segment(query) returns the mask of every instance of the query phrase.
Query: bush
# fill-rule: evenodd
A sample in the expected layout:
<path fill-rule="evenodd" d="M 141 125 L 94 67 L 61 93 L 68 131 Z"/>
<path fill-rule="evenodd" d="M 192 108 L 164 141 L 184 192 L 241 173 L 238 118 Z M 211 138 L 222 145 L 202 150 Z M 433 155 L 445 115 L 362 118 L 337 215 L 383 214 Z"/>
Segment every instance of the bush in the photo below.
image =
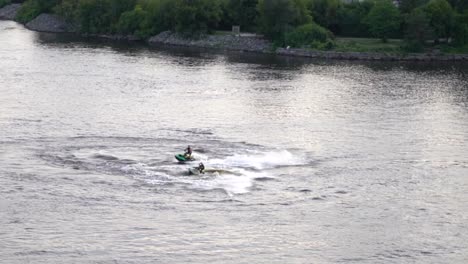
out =
<path fill-rule="evenodd" d="M 436 42 L 438 42 L 439 38 L 449 38 L 453 29 L 454 21 L 455 17 L 454 12 L 450 4 L 445 0 L 432 0 L 423 8 L 429 18 L 430 24 L 434 31 L 436 39 Z"/>
<path fill-rule="evenodd" d="M 284 44 L 286 33 L 298 26 L 312 22 L 312 18 L 307 9 L 305 0 L 259 0 L 257 8 L 259 13 L 258 24 L 260 31 L 263 33 L 269 38 L 280 44 Z"/>
<path fill-rule="evenodd" d="M 231 30 L 231 25 L 239 25 L 242 31 L 253 31 L 256 25 L 255 21 L 258 15 L 257 6 L 259 0 L 225 0 L 222 4 L 223 11 L 223 15 L 221 23 L 224 29 Z"/>
<path fill-rule="evenodd" d="M 49 12 L 51 11 L 54 6 L 58 4 L 59 0 L 27 0 L 21 7 L 18 12 L 16 18 L 16 20 L 22 23 L 26 23 L 32 20 L 42 13 Z"/>
<path fill-rule="evenodd" d="M 383 0 L 379 1 L 373 6 L 365 20 L 369 27 L 370 32 L 376 37 L 380 38 L 384 43 L 399 30 L 400 26 L 400 15 L 399 11 L 395 6 L 390 0 Z"/>
<path fill-rule="evenodd" d="M 38 2 L 39 1 L 31 0 L 27 0 L 21 7 L 18 11 L 17 15 L 16 16 L 16 20 L 21 23 L 26 23 L 32 20 L 40 14 L 41 12 Z"/>
<path fill-rule="evenodd" d="M 140 34 L 148 36 L 159 33 L 166 30 L 175 30 L 175 12 L 176 2 L 173 0 L 147 0 L 144 2 L 142 2 L 142 6 L 143 10 L 147 11 L 148 15 L 147 19 L 142 22 L 142 29 L 140 29 Z"/>
<path fill-rule="evenodd" d="M 137 5 L 134 10 L 125 12 L 121 14 L 119 21 L 117 25 L 117 32 L 124 34 L 130 34 L 145 35 L 141 33 L 144 28 L 144 23 L 148 18 L 148 12 L 142 9 L 141 5 Z"/>
<path fill-rule="evenodd" d="M 80 31 L 93 34 L 102 33 L 111 31 L 112 18 L 109 11 L 113 9 L 109 0 L 80 0 L 78 4 L 78 18 Z"/>
<path fill-rule="evenodd" d="M 216 27 L 221 18 L 222 12 L 221 6 L 219 0 L 175 0 L 176 3 L 174 13 L 175 11 L 175 30 L 190 36 L 207 33 Z"/>
<path fill-rule="evenodd" d="M 462 14 L 458 14 L 456 17 L 456 21 L 454 29 L 454 45 L 459 47 L 464 46 L 468 43 L 468 10 L 467 10 Z"/>
<path fill-rule="evenodd" d="M 415 8 L 410 14 L 406 15 L 405 20 L 406 28 L 405 39 L 405 43 L 402 48 L 407 51 L 414 52 L 419 52 L 423 50 L 426 44 L 427 40 L 431 39 L 433 35 L 432 30 L 429 25 L 429 20 L 426 14 L 422 8 Z"/>
<path fill-rule="evenodd" d="M 75 0 L 63 0 L 62 2 L 53 9 L 56 14 L 62 17 L 67 21 L 70 23 L 77 25 L 79 20 L 78 7 L 79 1 Z"/>
<path fill-rule="evenodd" d="M 311 46 L 313 42 L 315 46 L 319 45 L 316 43 L 329 43 L 326 45 L 330 45 L 333 35 L 330 31 L 314 23 L 310 23 L 298 27 L 293 31 L 286 35 L 286 44 L 293 47 Z"/>

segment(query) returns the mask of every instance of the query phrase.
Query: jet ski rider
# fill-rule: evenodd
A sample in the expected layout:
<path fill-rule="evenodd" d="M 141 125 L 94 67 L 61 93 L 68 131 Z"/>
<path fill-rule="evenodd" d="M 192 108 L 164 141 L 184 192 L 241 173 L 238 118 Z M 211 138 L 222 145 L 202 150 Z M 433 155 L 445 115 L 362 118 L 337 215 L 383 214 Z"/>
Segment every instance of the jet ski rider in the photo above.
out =
<path fill-rule="evenodd" d="M 200 163 L 198 167 L 199 172 L 202 174 L 204 174 L 205 167 L 203 163 Z"/>
<path fill-rule="evenodd" d="M 190 144 L 185 150 L 184 156 L 187 158 L 191 158 L 192 152 L 192 148 L 191 150 Z"/>

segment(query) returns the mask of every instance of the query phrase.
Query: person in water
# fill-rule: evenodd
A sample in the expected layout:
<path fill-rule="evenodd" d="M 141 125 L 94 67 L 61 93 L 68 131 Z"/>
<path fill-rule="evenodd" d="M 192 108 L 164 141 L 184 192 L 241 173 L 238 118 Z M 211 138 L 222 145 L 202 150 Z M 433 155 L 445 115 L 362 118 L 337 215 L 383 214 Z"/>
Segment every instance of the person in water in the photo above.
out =
<path fill-rule="evenodd" d="M 204 174 L 205 167 L 203 163 L 200 163 L 198 167 L 199 172 L 203 174 Z"/>
<path fill-rule="evenodd" d="M 185 150 L 184 156 L 187 158 L 191 158 L 192 154 L 192 150 L 190 146 L 190 144 Z"/>

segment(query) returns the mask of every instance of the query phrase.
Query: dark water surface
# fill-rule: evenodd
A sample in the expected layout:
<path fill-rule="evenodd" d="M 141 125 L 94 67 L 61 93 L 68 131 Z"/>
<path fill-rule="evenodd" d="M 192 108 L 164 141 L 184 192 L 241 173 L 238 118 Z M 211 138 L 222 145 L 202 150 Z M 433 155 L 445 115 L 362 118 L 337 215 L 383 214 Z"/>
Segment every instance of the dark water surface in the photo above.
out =
<path fill-rule="evenodd" d="M 14 22 L 0 22 L 0 263 L 385 263 L 468 263 L 468 66 L 448 64 L 412 64 L 315 61 L 236 53 L 216 54 L 188 49 L 131 47 L 40 34 L 28 31 Z M 230 172 L 207 174 L 201 177 L 187 176 L 187 169 L 196 164 L 178 165 L 173 157 L 189 144 L 193 146 L 196 156 L 204 161 L 207 167 L 221 168 Z"/>

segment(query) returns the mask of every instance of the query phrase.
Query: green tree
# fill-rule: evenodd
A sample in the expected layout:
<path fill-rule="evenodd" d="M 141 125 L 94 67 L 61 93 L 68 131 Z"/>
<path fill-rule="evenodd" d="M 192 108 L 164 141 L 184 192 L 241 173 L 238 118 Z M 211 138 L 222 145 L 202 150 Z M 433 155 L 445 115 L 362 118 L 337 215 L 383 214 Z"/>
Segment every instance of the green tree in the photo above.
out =
<path fill-rule="evenodd" d="M 407 14 L 411 13 L 414 9 L 422 6 L 428 3 L 430 1 L 428 0 L 401 0 L 399 6 L 401 13 L 407 13 Z"/>
<path fill-rule="evenodd" d="M 67 21 L 70 23 L 77 25 L 79 21 L 79 14 L 78 9 L 79 1 L 75 0 L 62 0 L 62 2 L 58 5 L 54 7 L 54 12 L 58 15 L 62 17 Z"/>
<path fill-rule="evenodd" d="M 456 19 L 455 27 L 454 28 L 454 45 L 457 46 L 464 46 L 468 44 L 468 8 L 464 13 L 460 14 L 457 14 Z"/>
<path fill-rule="evenodd" d="M 452 8 L 449 3 L 445 0 L 431 0 L 425 7 L 425 11 L 427 14 L 430 21 L 430 24 L 434 31 L 436 39 L 436 42 L 438 42 L 440 38 L 444 38 L 448 39 L 451 35 L 453 30 L 454 20 L 454 12 Z"/>
<path fill-rule="evenodd" d="M 306 2 L 302 0 L 259 0 L 257 8 L 258 8 L 259 15 L 258 22 L 259 30 L 269 38 L 282 45 L 284 45 L 286 33 L 293 30 L 296 26 L 312 22 L 312 18 L 306 6 Z"/>
<path fill-rule="evenodd" d="M 405 40 L 405 46 L 408 51 L 421 51 L 428 40 L 432 38 L 433 32 L 429 25 L 429 20 L 425 12 L 420 8 L 415 8 L 410 14 L 406 15 L 405 20 L 406 25 Z"/>
<path fill-rule="evenodd" d="M 298 27 L 291 32 L 286 34 L 286 41 L 287 45 L 294 47 L 298 47 L 311 46 L 312 43 L 325 43 L 329 42 L 332 43 L 333 34 L 328 30 L 315 23 L 309 23 Z"/>
<path fill-rule="evenodd" d="M 224 11 L 223 18 L 223 23 L 225 23 L 225 27 L 229 28 L 233 25 L 240 25 L 241 30 L 251 31 L 255 29 L 257 16 L 258 16 L 257 8 L 258 0 L 225 0 L 223 7 Z"/>
<path fill-rule="evenodd" d="M 104 33 L 110 32 L 112 22 L 112 18 L 109 10 L 111 10 L 111 2 L 108 0 L 79 0 L 78 7 L 78 17 L 80 30 L 85 33 L 89 33 L 93 34 Z"/>
<path fill-rule="evenodd" d="M 146 37 L 145 22 L 148 18 L 148 12 L 142 9 L 141 5 L 137 5 L 132 11 L 127 11 L 122 13 L 120 17 L 119 21 L 117 25 L 117 32 L 125 34 L 134 34 L 138 35 L 142 37 Z"/>
<path fill-rule="evenodd" d="M 185 34 L 192 35 L 209 32 L 216 27 L 218 22 L 220 21 L 222 12 L 219 0 L 175 0 L 176 3 L 175 8 L 175 27 L 176 31 L 181 32 Z"/>
<path fill-rule="evenodd" d="M 312 13 L 314 20 L 320 25 L 329 29 L 333 32 L 338 33 L 339 31 L 339 17 L 340 13 L 342 13 L 341 9 L 343 9 L 343 0 L 309 0 L 307 5 L 309 9 Z"/>
<path fill-rule="evenodd" d="M 42 13 L 49 12 L 58 4 L 60 0 L 26 0 L 18 11 L 16 18 L 19 22 L 24 23 L 26 23 L 32 20 Z"/>
<path fill-rule="evenodd" d="M 176 24 L 176 7 L 177 3 L 173 0 L 140 0 L 140 3 L 143 9 L 148 12 L 148 16 L 142 23 L 141 34 L 149 36 L 153 34 L 157 34 L 163 31 L 170 30 L 175 30 Z"/>
<path fill-rule="evenodd" d="M 391 1 L 387 0 L 381 0 L 383 1 L 378 1 L 370 11 L 366 19 L 366 22 L 369 27 L 370 32 L 376 37 L 381 38 L 383 42 L 387 42 L 388 38 L 392 36 L 397 32 L 400 27 L 400 15 L 399 11 Z"/>
<path fill-rule="evenodd" d="M 468 1 L 466 0 L 449 0 L 449 4 L 460 13 L 462 13 L 467 10 L 468 10 Z"/>
<path fill-rule="evenodd" d="M 342 36 L 357 37 L 370 37 L 371 35 L 365 22 L 365 19 L 370 11 L 374 4 L 372 1 L 363 1 L 361 2 L 353 2 L 349 4 L 345 4 L 339 11 L 338 18 L 339 16 L 338 25 L 339 31 L 334 33 Z"/>

